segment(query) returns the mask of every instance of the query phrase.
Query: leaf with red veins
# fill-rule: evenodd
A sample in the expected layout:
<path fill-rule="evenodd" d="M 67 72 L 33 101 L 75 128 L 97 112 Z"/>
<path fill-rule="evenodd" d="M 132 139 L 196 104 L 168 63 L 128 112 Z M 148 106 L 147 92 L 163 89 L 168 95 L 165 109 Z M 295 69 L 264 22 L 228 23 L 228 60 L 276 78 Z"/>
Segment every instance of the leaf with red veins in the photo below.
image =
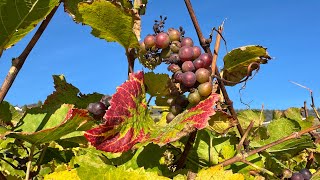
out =
<path fill-rule="evenodd" d="M 117 92 L 112 97 L 110 101 L 111 106 L 106 112 L 104 116 L 104 122 L 99 126 L 90 130 L 86 131 L 85 136 L 91 144 L 97 148 L 97 149 L 109 152 L 123 152 L 133 148 L 138 142 L 144 144 L 152 142 L 161 145 L 163 145 L 175 141 L 188 134 L 196 129 L 202 129 L 206 127 L 211 116 L 215 114 L 214 107 L 219 98 L 219 94 L 213 94 L 201 102 L 196 106 L 179 114 L 175 119 L 164 127 L 158 125 L 152 120 L 146 102 L 146 94 L 143 80 L 143 72 L 138 72 L 129 76 L 129 80 L 117 88 Z"/>
<path fill-rule="evenodd" d="M 175 141 L 197 129 L 201 129 L 205 128 L 208 124 L 208 120 L 211 118 L 209 117 L 215 114 L 214 106 L 219 99 L 219 94 L 211 94 L 208 98 L 202 101 L 196 106 L 190 109 L 185 111 L 178 115 L 166 126 L 162 128 L 155 131 L 151 134 L 150 141 L 157 144 L 161 146 L 171 142 Z"/>
<path fill-rule="evenodd" d="M 128 150 L 132 148 L 136 143 L 144 141 L 148 136 L 150 129 L 154 123 L 148 111 L 146 103 L 146 97 L 145 90 L 143 82 L 143 72 L 141 71 L 134 74 L 130 74 L 129 79 L 123 84 L 117 88 L 117 92 L 113 95 L 110 101 L 110 108 L 106 112 L 104 116 L 104 122 L 99 126 L 90 130 L 86 131 L 85 136 L 91 144 L 97 148 L 97 149 L 109 152 L 123 152 Z"/>

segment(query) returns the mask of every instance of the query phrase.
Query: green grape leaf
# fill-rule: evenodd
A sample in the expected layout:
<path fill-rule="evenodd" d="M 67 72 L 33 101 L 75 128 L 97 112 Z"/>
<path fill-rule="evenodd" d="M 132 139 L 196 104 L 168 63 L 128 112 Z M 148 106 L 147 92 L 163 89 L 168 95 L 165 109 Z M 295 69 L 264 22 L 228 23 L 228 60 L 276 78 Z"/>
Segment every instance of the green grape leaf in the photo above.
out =
<path fill-rule="evenodd" d="M 79 0 L 72 2 L 70 2 L 74 0 L 66 0 L 65 7 L 66 11 L 73 17 L 76 22 L 80 22 L 87 25 L 91 26 L 92 30 L 91 34 L 99 38 L 104 39 L 111 42 L 118 42 L 127 49 L 129 48 L 138 47 L 139 43 L 136 36 L 133 31 L 133 27 L 135 18 L 135 15 L 132 10 L 128 10 L 115 2 L 100 0 L 95 0 L 90 2 Z"/>
<path fill-rule="evenodd" d="M 53 160 L 58 163 L 66 163 L 70 162 L 71 159 L 74 155 L 72 151 L 73 150 L 67 149 L 61 150 L 58 148 L 56 148 L 48 147 L 45 152 L 45 154 L 43 160 L 42 159 L 41 164 L 46 164 Z"/>
<path fill-rule="evenodd" d="M 300 108 L 290 108 L 284 111 L 285 118 L 286 116 L 289 120 L 290 119 L 294 120 L 298 122 L 301 128 L 301 130 L 311 127 L 313 124 L 314 117 L 307 118 L 304 120 L 302 119 L 302 115 L 300 113 Z"/>
<path fill-rule="evenodd" d="M 51 173 L 44 176 L 44 180 L 54 180 L 52 179 L 57 180 L 80 180 L 79 175 L 78 177 L 76 169 L 71 169 L 73 170 L 67 170 L 56 172 Z"/>
<path fill-rule="evenodd" d="M 277 175 L 282 175 L 283 169 L 287 169 L 287 168 L 280 160 L 273 156 L 269 153 L 265 152 L 262 152 L 262 154 L 265 158 L 265 168 L 269 170 L 270 170 Z"/>
<path fill-rule="evenodd" d="M 208 128 L 219 134 L 225 134 L 228 130 L 236 125 L 237 125 L 237 123 L 235 119 L 230 115 L 225 112 L 221 111 L 217 111 L 215 115 L 211 116 L 210 121 L 209 119 L 209 124 Z"/>
<path fill-rule="evenodd" d="M 145 91 L 148 93 L 152 96 L 165 96 L 169 95 L 168 83 L 170 83 L 170 79 L 168 75 L 166 74 L 156 74 L 153 72 L 149 72 L 144 75 L 144 80 L 145 86 L 147 90 Z"/>
<path fill-rule="evenodd" d="M 282 112 L 284 111 L 278 110 L 274 110 L 273 113 L 273 119 L 277 119 L 285 117 L 284 113 Z"/>
<path fill-rule="evenodd" d="M 136 170 L 130 169 L 132 168 L 126 169 L 124 167 L 120 167 L 118 168 L 117 168 L 107 171 L 104 176 L 107 179 L 119 180 L 128 179 L 135 179 L 154 180 L 169 180 L 171 179 L 163 176 L 159 176 L 156 172 L 148 172 L 143 169 L 145 168 L 134 169 Z"/>
<path fill-rule="evenodd" d="M 230 81 L 237 82 L 241 80 L 246 77 L 248 69 L 248 66 L 252 63 L 264 64 L 271 58 L 264 47 L 256 45 L 251 45 L 249 46 L 244 46 L 234 49 L 227 54 L 223 59 L 224 63 L 223 74 L 223 78 Z M 233 86 L 234 84 L 224 83 L 227 85 Z M 258 68 L 255 65 L 251 67 L 254 68 Z"/>
<path fill-rule="evenodd" d="M 6 101 L 2 101 L 4 102 L 0 103 L 0 122 L 2 122 L 6 124 L 10 123 L 15 124 L 18 122 L 23 115 L 23 114 L 18 112 L 14 107 L 7 102 Z"/>
<path fill-rule="evenodd" d="M 141 71 L 134 74 L 130 74 L 129 80 L 122 84 L 117 90 L 110 101 L 111 106 L 105 113 L 103 123 L 97 127 L 90 130 L 86 131 L 85 136 L 91 144 L 97 148 L 97 149 L 109 152 L 123 152 L 128 150 L 138 143 L 147 143 L 151 142 L 162 145 L 175 141 L 188 134 L 196 129 L 204 129 L 208 124 L 209 117 L 215 113 L 214 106 L 219 98 L 217 94 L 213 94 L 201 102 L 196 106 L 177 115 L 175 119 L 165 126 L 156 124 L 151 117 L 146 102 L 146 95 L 144 85 L 144 79 L 143 72 Z"/>
<path fill-rule="evenodd" d="M 0 24 L 0 58 L 2 53 L 5 49 L 9 48 L 19 41 L 37 26 L 37 24 L 41 21 L 50 13 L 53 8 L 59 4 L 59 0 L 38 0 L 34 1 L 18 0 L 2 0 L 0 4 L 0 15 L 1 19 Z"/>
<path fill-rule="evenodd" d="M 300 131 L 300 127 L 298 123 L 295 121 L 290 119 L 284 118 L 279 118 L 281 119 L 276 119 L 271 121 L 271 123 L 267 126 L 267 130 L 270 137 L 264 140 L 253 141 L 249 144 L 253 147 L 259 147 L 270 143 L 292 134 L 292 133 Z M 267 149 L 267 151 L 276 155 L 280 158 L 289 158 L 293 156 L 297 153 L 306 148 L 313 147 L 313 143 L 310 136 L 306 135 L 303 136 L 299 138 L 290 140 Z"/>
<path fill-rule="evenodd" d="M 40 113 L 30 110 L 24 117 L 21 122 L 22 124 L 15 129 L 15 132 L 11 132 L 8 136 L 24 140 L 29 142 L 33 144 L 39 144 L 52 141 L 59 139 L 63 136 L 72 132 L 76 131 L 84 125 L 89 121 L 94 121 L 88 114 L 87 110 L 75 109 L 72 105 L 64 104 L 58 109 L 53 113 L 48 113 L 48 117 L 44 112 Z"/>
<path fill-rule="evenodd" d="M 206 179 L 215 180 L 222 180 L 220 179 L 227 180 L 244 180 L 244 176 L 242 174 L 238 173 L 233 174 L 231 170 L 224 170 L 222 166 L 218 165 L 213 167 L 207 168 L 203 168 L 205 169 L 200 170 L 195 179 L 198 180 Z"/>
<path fill-rule="evenodd" d="M 195 172 L 199 171 L 198 166 L 202 167 L 206 167 L 218 164 L 218 163 L 230 158 L 234 156 L 236 152 L 235 148 L 238 140 L 235 136 L 230 136 L 222 137 L 216 136 L 212 133 L 205 129 L 197 131 L 197 136 L 193 145 L 193 147 L 190 151 L 187 159 L 186 168 L 191 169 Z"/>
<path fill-rule="evenodd" d="M 54 84 L 55 90 L 52 94 L 48 96 L 44 103 L 42 107 L 44 109 L 55 109 L 59 107 L 63 104 L 74 104 L 76 108 L 80 108 L 85 109 L 88 105 L 90 103 L 99 101 L 103 95 L 98 93 L 89 94 L 87 95 L 80 93 L 80 90 L 71 84 L 67 82 L 64 76 L 62 75 L 53 75 Z"/>
<path fill-rule="evenodd" d="M 262 125 L 262 124 L 265 120 L 265 115 L 259 111 L 247 110 L 242 111 L 238 112 L 238 117 L 239 123 L 240 123 L 242 127 L 246 129 L 249 125 L 251 121 L 254 121 L 254 123 L 253 127 L 258 127 Z"/>

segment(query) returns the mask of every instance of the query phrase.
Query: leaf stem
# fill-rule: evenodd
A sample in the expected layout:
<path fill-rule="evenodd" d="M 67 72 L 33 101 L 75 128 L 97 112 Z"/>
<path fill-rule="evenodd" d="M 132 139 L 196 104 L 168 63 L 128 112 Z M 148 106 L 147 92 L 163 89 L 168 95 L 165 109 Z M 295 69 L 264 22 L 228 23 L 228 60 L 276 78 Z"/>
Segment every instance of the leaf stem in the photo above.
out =
<path fill-rule="evenodd" d="M 238 162 L 245 158 L 257 153 L 258 153 L 276 145 L 280 144 L 286 141 L 293 139 L 298 138 L 302 135 L 303 135 L 312 131 L 320 128 L 320 123 L 319 125 L 313 126 L 304 130 L 300 131 L 301 132 L 296 132 L 290 135 L 280 139 L 271 143 L 255 149 L 250 151 L 246 153 L 242 153 L 238 154 L 235 156 L 218 164 L 218 165 L 227 166 L 236 162 Z"/>
<path fill-rule="evenodd" d="M 30 176 L 30 174 L 32 166 L 33 155 L 35 147 L 35 145 L 32 145 L 30 150 L 29 159 L 28 164 L 27 162 L 27 167 L 26 176 L 25 180 L 29 180 Z"/>
<path fill-rule="evenodd" d="M 217 78 L 218 83 L 221 91 L 223 95 L 229 111 L 234 119 L 236 120 L 237 124 L 237 128 L 241 137 L 244 135 L 244 131 L 240 124 L 238 120 L 237 115 L 234 109 L 233 105 L 233 101 L 231 101 L 227 92 L 224 84 L 221 80 L 221 78 L 220 73 L 216 65 L 215 70 L 215 72 L 214 72 Z M 194 27 L 196 31 L 201 45 L 205 52 L 210 53 L 208 54 L 212 55 L 212 53 L 210 49 L 210 44 L 206 42 L 206 40 L 203 35 L 200 28 L 199 24 L 195 15 L 195 13 L 191 4 L 190 0 L 184 0 L 190 16 L 193 23 Z M 246 139 L 244 142 L 245 149 L 247 149 L 248 142 Z"/>
<path fill-rule="evenodd" d="M 129 74 L 134 72 L 134 68 L 135 54 L 135 50 L 132 48 L 128 48 L 127 50 L 126 48 L 126 53 L 128 64 L 128 80 L 129 78 Z"/>
<path fill-rule="evenodd" d="M 247 128 L 247 129 L 241 139 L 237 147 L 237 152 L 240 152 L 241 149 L 245 140 L 249 134 L 249 133 L 252 128 L 254 124 L 254 121 L 252 120 Z"/>
<path fill-rule="evenodd" d="M 22 67 L 28 56 L 46 28 L 56 11 L 59 6 L 59 5 L 55 7 L 54 7 L 50 13 L 48 15 L 43 21 L 30 41 L 24 50 L 20 55 L 19 57 L 13 59 L 12 61 L 12 65 L 0 89 L 0 103 L 3 101 L 10 88 Z"/>

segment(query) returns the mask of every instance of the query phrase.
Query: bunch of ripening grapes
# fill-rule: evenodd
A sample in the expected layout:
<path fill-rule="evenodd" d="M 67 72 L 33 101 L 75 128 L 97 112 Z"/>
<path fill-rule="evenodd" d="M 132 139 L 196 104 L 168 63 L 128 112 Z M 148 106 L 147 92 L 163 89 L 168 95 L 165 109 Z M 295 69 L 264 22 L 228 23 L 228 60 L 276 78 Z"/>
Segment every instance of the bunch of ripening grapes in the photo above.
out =
<path fill-rule="evenodd" d="M 167 102 L 170 106 L 170 111 L 167 116 L 167 122 L 171 122 L 174 117 L 180 113 L 189 105 L 195 105 L 210 95 L 213 89 L 211 77 L 211 70 L 212 56 L 207 53 L 202 53 L 200 47 L 196 46 L 191 38 L 183 36 L 184 32 L 180 27 L 180 31 L 176 29 L 171 28 L 166 32 L 159 32 L 153 35 L 147 35 L 141 43 L 140 46 L 140 53 L 144 52 L 146 59 L 159 59 L 169 64 L 168 70 L 172 72 L 172 82 L 178 86 L 180 90 L 178 94 L 176 92 L 172 94 L 175 98 L 169 98 Z M 187 98 L 182 94 L 187 93 Z"/>

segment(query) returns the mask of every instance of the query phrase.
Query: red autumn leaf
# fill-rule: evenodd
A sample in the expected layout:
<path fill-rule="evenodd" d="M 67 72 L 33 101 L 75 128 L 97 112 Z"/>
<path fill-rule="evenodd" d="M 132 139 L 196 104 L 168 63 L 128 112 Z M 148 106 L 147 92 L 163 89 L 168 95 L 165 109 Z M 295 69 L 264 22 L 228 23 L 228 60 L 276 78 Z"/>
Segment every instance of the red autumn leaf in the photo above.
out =
<path fill-rule="evenodd" d="M 208 98 L 202 101 L 196 106 L 190 109 L 183 112 L 176 117 L 166 126 L 159 129 L 151 134 L 151 141 L 157 144 L 162 145 L 175 141 L 188 134 L 196 129 L 201 129 L 205 128 L 208 124 L 208 120 L 211 118 L 209 117 L 215 114 L 214 106 L 219 99 L 219 94 L 211 94 Z"/>
<path fill-rule="evenodd" d="M 85 135 L 89 142 L 98 149 L 109 152 L 123 152 L 132 148 L 135 144 L 152 142 L 157 144 L 162 145 L 175 141 L 188 134 L 196 129 L 201 129 L 207 126 L 210 118 L 215 112 L 214 108 L 215 104 L 218 100 L 218 94 L 213 94 L 196 106 L 180 114 L 171 122 L 164 127 L 161 127 L 154 122 L 150 115 L 146 102 L 146 95 L 143 80 L 143 72 L 138 72 L 138 73 L 130 75 L 130 79 L 117 88 L 117 92 L 112 96 L 110 109 L 107 110 L 104 116 L 104 122 L 99 126 L 86 132 Z"/>
<path fill-rule="evenodd" d="M 85 134 L 85 136 L 91 144 L 97 148 L 97 149 L 109 152 L 121 152 L 126 151 L 132 148 L 137 142 L 141 142 L 147 135 L 148 128 L 152 126 L 153 121 L 148 112 L 145 97 L 145 91 L 143 83 L 143 72 L 141 71 L 134 74 L 130 74 L 129 80 L 117 88 L 117 92 L 112 96 L 110 103 L 110 109 L 107 110 L 104 116 L 104 122 L 99 127 L 89 130 Z"/>

